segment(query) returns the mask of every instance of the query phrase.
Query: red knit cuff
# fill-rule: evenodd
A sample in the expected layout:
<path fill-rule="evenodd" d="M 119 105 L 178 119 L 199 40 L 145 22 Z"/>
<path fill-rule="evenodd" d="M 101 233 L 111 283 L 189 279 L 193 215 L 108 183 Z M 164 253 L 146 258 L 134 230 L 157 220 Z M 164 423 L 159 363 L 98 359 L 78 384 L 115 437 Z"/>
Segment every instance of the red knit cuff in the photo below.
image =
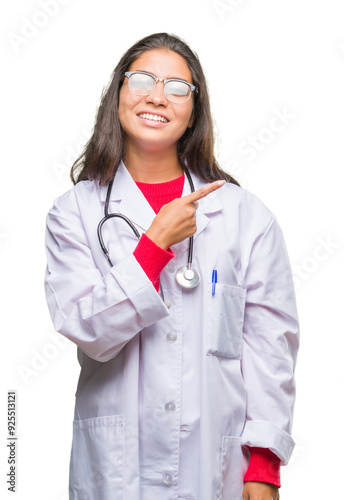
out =
<path fill-rule="evenodd" d="M 163 269 L 174 256 L 173 250 L 165 250 L 158 246 L 148 237 L 143 233 L 133 253 L 134 256 L 143 269 L 150 280 L 158 292 L 160 283 L 160 274 Z"/>
<path fill-rule="evenodd" d="M 244 478 L 244 481 L 253 481 L 264 482 L 276 485 L 276 486 L 281 487 L 280 480 L 280 459 L 270 450 L 265 448 L 251 447 L 249 449 L 251 453 L 249 465 L 248 469 Z"/>

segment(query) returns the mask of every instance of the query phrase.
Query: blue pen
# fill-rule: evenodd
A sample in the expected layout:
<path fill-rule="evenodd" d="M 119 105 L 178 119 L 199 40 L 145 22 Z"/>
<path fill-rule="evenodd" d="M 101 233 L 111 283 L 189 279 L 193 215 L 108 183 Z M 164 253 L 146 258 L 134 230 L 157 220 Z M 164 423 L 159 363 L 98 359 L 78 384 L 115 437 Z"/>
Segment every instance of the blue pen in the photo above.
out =
<path fill-rule="evenodd" d="M 217 270 L 213 270 L 212 275 L 212 296 L 216 295 L 215 294 L 215 289 L 217 281 Z"/>

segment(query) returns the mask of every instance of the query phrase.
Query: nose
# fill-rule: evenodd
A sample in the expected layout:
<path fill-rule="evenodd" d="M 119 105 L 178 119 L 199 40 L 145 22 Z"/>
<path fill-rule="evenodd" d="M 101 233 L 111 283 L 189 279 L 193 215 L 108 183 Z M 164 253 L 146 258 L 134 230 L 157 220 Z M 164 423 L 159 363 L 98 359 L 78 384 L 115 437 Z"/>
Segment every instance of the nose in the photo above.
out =
<path fill-rule="evenodd" d="M 153 92 L 146 97 L 146 102 L 150 102 L 157 106 L 161 105 L 166 106 L 167 104 L 167 100 L 164 93 L 164 82 L 162 81 L 158 81 Z"/>

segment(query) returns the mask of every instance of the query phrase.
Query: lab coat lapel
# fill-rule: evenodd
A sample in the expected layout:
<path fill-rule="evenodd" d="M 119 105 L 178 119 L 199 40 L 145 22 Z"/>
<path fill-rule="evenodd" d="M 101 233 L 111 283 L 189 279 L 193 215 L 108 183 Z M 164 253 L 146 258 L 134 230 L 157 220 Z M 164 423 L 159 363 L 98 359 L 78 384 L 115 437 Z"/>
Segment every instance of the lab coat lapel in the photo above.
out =
<path fill-rule="evenodd" d="M 111 194 L 110 201 L 116 201 L 120 203 L 117 206 L 117 211 L 129 218 L 134 224 L 138 228 L 139 232 L 145 232 L 151 224 L 156 214 L 138 187 L 123 163 L 121 163 L 117 171 Z"/>

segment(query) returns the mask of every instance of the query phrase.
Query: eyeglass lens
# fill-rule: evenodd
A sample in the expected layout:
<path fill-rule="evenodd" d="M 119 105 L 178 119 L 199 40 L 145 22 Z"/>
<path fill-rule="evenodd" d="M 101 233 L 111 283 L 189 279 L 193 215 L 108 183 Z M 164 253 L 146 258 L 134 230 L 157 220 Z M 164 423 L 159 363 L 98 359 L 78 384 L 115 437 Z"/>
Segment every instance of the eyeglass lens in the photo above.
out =
<path fill-rule="evenodd" d="M 133 73 L 129 79 L 129 90 L 136 95 L 146 96 L 153 92 L 155 88 L 156 84 L 154 78 L 149 75 L 137 73 Z M 172 102 L 177 103 L 183 103 L 187 101 L 191 92 L 190 86 L 185 83 L 175 80 L 171 80 L 165 84 L 164 92 L 167 99 Z"/>

